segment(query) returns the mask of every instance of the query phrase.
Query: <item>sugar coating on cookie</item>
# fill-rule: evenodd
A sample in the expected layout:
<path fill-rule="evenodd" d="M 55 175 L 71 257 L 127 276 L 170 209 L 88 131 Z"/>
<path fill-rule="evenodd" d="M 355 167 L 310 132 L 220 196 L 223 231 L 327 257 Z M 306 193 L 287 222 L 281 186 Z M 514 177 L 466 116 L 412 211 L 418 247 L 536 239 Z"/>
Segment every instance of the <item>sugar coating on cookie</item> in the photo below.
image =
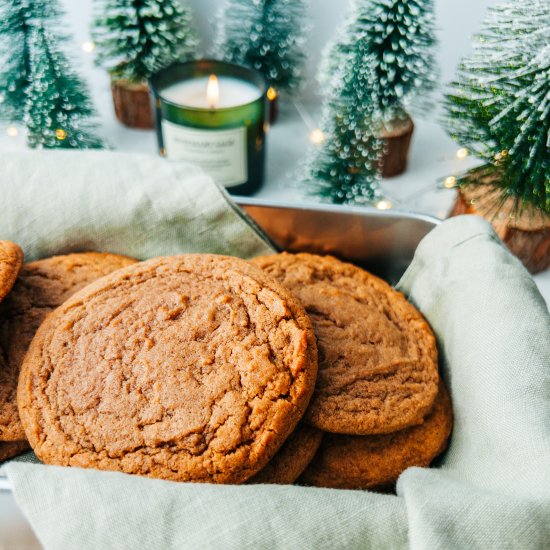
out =
<path fill-rule="evenodd" d="M 10 241 L 6 241 L 0 240 L 0 302 L 2 301 L 12 288 L 17 278 L 19 272 L 22 266 L 24 257 L 21 248 L 16 244 Z"/>
<path fill-rule="evenodd" d="M 247 481 L 248 483 L 257 484 L 293 484 L 306 468 L 315 455 L 321 443 L 323 436 L 323 432 L 315 428 L 304 423 L 301 423 L 285 442 L 281 448 L 266 466 L 257 474 Z"/>
<path fill-rule="evenodd" d="M 118 269 L 136 262 L 134 259 L 119 255 L 103 253 L 89 252 L 57 256 L 25 264 L 13 289 L 0 306 L 0 441 L 16 441 L 26 439 L 25 434 L 18 415 L 16 399 L 17 384 L 21 363 L 36 331 L 46 316 L 77 291 L 101 277 Z"/>
<path fill-rule="evenodd" d="M 315 339 L 311 323 L 302 307 L 282 285 L 248 262 L 232 257 L 194 254 L 153 259 L 121 270 L 79 292 L 47 318 L 38 331 L 23 364 L 18 389 L 18 404 L 25 432 L 37 456 L 46 463 L 117 471 L 174 480 L 228 483 L 243 482 L 263 468 L 294 429 L 308 405 L 315 384 L 317 363 Z"/>
<path fill-rule="evenodd" d="M 283 253 L 254 259 L 253 262 L 282 283 L 293 292 L 302 303 L 313 322 L 319 348 L 319 373 L 314 396 L 306 415 L 306 420 L 323 431 L 356 435 L 388 433 L 419 423 L 431 408 L 436 397 L 438 380 L 437 351 L 434 335 L 425 319 L 402 295 L 380 279 L 357 267 L 328 256 Z"/>
<path fill-rule="evenodd" d="M 368 436 L 354 436 L 335 434 L 326 434 L 316 456 L 300 478 L 301 483 L 314 486 L 347 489 L 386 489 L 393 486 L 401 473 L 407 468 L 412 466 L 427 467 L 433 459 L 444 451 L 452 428 L 452 409 L 450 399 L 444 384 L 440 382 L 440 390 L 433 409 L 422 424 L 389 434 Z"/>

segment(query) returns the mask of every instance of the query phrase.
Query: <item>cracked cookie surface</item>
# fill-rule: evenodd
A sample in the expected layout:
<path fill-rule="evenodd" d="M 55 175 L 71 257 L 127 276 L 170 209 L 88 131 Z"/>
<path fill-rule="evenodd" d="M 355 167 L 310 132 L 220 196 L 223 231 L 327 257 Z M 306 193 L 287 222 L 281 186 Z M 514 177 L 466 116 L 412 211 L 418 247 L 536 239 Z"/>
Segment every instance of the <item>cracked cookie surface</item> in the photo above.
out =
<path fill-rule="evenodd" d="M 17 384 L 21 363 L 36 331 L 46 316 L 76 292 L 97 279 L 118 269 L 136 262 L 136 260 L 123 256 L 113 254 L 89 252 L 57 256 L 25 264 L 13 289 L 0 306 L 0 441 L 16 441 L 25 439 L 25 434 L 18 415 L 16 399 Z"/>
<path fill-rule="evenodd" d="M 323 432 L 315 428 L 304 423 L 301 423 L 285 442 L 281 448 L 266 466 L 257 474 L 247 481 L 254 484 L 293 484 L 307 467 L 315 455 L 321 443 L 323 436 Z"/>
<path fill-rule="evenodd" d="M 111 470 L 173 480 L 230 483 L 243 482 L 265 466 L 293 430 L 306 409 L 315 385 L 317 362 L 315 339 L 311 323 L 301 305 L 283 286 L 250 263 L 232 257 L 192 254 L 153 259 L 124 269 L 93 284 L 72 297 L 46 319 L 38 331 L 23 364 L 18 389 L 18 405 L 27 437 L 38 457 L 46 463 Z"/>
<path fill-rule="evenodd" d="M 392 487 L 401 473 L 407 468 L 412 466 L 427 467 L 445 448 L 452 429 L 452 409 L 450 399 L 444 384 L 440 382 L 438 395 L 433 408 L 422 424 L 389 434 L 369 436 L 352 436 L 336 434 L 325 434 L 323 441 L 317 454 L 300 479 L 302 484 L 314 486 L 347 489 L 379 489 L 386 490 Z"/>
<path fill-rule="evenodd" d="M 254 259 L 253 262 L 289 288 L 303 304 L 314 325 L 319 351 L 319 371 L 315 392 L 305 418 L 312 425 L 326 432 L 360 435 L 388 433 L 420 423 L 433 404 L 437 393 L 438 375 L 436 342 L 431 329 L 420 313 L 402 295 L 380 279 L 357 267 L 328 256 L 283 253 Z"/>
<path fill-rule="evenodd" d="M 0 303 L 10 291 L 15 282 L 23 263 L 23 253 L 20 247 L 16 244 L 10 241 L 4 241 L 0 240 Z"/>

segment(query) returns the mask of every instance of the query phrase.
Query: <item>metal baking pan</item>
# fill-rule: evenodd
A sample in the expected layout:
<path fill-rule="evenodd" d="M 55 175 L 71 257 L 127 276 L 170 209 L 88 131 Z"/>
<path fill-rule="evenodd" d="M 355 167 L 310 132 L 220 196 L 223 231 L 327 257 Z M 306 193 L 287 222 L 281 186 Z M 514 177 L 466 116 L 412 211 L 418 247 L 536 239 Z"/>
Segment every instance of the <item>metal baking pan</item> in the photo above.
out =
<path fill-rule="evenodd" d="M 362 266 L 393 284 L 397 282 L 410 263 L 420 240 L 441 221 L 430 216 L 392 210 L 383 211 L 368 207 L 349 207 L 300 203 L 276 202 L 237 196 L 236 201 L 279 250 L 294 252 L 309 252 L 334 255 Z M 15 503 L 8 480 L 0 476 L 0 549 L 22 548 L 32 550 L 41 548 L 29 525 Z"/>
<path fill-rule="evenodd" d="M 385 211 L 370 207 L 355 207 L 266 201 L 257 199 L 238 197 L 237 202 L 267 235 L 278 249 L 293 252 L 308 252 L 333 255 L 361 266 L 394 284 L 398 281 L 412 260 L 417 246 L 424 236 L 440 223 L 440 220 L 427 215 L 389 210 Z"/>

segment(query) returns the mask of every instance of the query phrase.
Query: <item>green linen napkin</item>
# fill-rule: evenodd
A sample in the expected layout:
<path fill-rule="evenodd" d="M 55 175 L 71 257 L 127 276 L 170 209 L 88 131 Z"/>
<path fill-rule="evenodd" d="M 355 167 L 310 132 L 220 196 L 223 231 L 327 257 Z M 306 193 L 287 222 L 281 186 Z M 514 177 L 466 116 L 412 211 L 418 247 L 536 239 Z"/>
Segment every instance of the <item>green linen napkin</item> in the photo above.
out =
<path fill-rule="evenodd" d="M 208 251 L 212 253 L 235 255 L 247 258 L 270 253 L 271 247 L 225 193 L 196 167 L 183 163 L 170 163 L 156 157 L 100 151 L 15 153 L 0 155 L 0 238 L 15 241 L 23 247 L 26 261 L 58 254 L 86 250 L 96 250 L 124 254 L 141 259 L 179 253 Z"/>
<path fill-rule="evenodd" d="M 550 537 L 550 316 L 544 301 L 526 270 L 502 245 L 488 223 L 477 217 L 464 216 L 445 221 L 424 239 L 399 286 L 422 311 L 437 334 L 441 352 L 441 370 L 450 387 L 456 420 L 449 448 L 436 469 L 409 468 L 399 479 L 396 497 L 361 491 L 346 491 L 285 486 L 220 486 L 166 482 L 114 473 L 11 462 L 5 468 L 14 487 L 16 500 L 47 549 L 194 548 L 313 548 L 513 549 L 538 549 L 547 547 Z M 33 208 L 34 226 L 51 235 L 51 221 Z M 116 179 L 112 179 L 97 204 L 117 200 Z M 232 252 L 241 256 L 251 253 L 245 238 Z M 155 253 L 149 242 L 145 253 L 135 244 L 132 253 L 141 258 Z M 124 216 L 136 220 L 130 209 L 126 209 L 117 226 L 127 235 Z M 59 217 L 56 234 L 63 234 L 63 218 Z M 88 237 L 85 227 L 78 232 L 84 243 Z M 5 222 L 0 218 L 0 235 L 5 236 Z M 101 237 L 93 235 L 94 243 L 101 249 Z M 137 179 L 133 183 L 138 188 L 147 184 Z M 72 228 L 78 227 L 76 216 L 71 218 Z M 13 208 L 20 201 L 11 196 Z M 68 200 L 64 209 L 72 210 Z"/>

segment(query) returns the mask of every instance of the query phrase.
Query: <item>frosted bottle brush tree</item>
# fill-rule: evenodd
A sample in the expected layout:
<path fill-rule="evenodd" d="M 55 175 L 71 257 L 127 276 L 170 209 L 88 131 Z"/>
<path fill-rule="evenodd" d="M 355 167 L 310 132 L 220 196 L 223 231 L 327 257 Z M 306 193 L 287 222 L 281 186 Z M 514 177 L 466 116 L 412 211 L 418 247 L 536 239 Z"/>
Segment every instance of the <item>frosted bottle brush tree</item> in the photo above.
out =
<path fill-rule="evenodd" d="M 102 146 L 102 141 L 93 133 L 94 125 L 91 117 L 95 115 L 85 84 L 71 66 L 69 59 L 60 51 L 60 43 L 66 43 L 69 39 L 59 31 L 62 12 L 56 0 L 0 0 L 0 37 L 4 51 L 10 52 L 3 60 L 3 65 L 0 69 L 0 94 L 4 100 L 0 103 L 0 116 L 12 122 L 23 122 L 27 128 L 27 141 L 31 147 L 58 148 L 94 148 Z"/>
<path fill-rule="evenodd" d="M 409 110 L 416 100 L 421 106 L 427 94 L 435 87 L 437 73 L 435 59 L 435 29 L 432 0 L 355 0 L 350 16 L 341 34 L 326 48 L 319 78 L 326 86 L 336 75 L 339 67 L 346 62 L 355 41 L 362 39 L 367 57 L 357 61 L 371 72 L 373 77 L 369 85 L 369 90 L 374 106 L 380 113 L 386 123 L 406 118 Z"/>
<path fill-rule="evenodd" d="M 433 88 L 435 82 L 433 54 L 434 38 L 432 3 L 426 0 L 356 0 L 344 30 L 327 48 L 320 81 L 326 91 L 322 125 L 324 141 L 319 148 L 313 149 L 307 161 L 305 181 L 309 191 L 330 202 L 351 204 L 374 202 L 381 197 L 379 183 L 380 175 L 395 175 L 403 171 L 413 128 L 406 111 L 411 102 Z"/>
<path fill-rule="evenodd" d="M 281 91 L 291 93 L 298 89 L 302 82 L 305 54 L 303 49 L 307 27 L 306 9 L 308 4 L 303 0 L 226 0 L 218 19 L 217 40 L 215 46 L 216 56 L 226 61 L 251 67 L 263 73 L 270 86 L 270 99 L 275 99 Z"/>
<path fill-rule="evenodd" d="M 481 180 L 491 179 L 493 186 L 499 190 L 501 199 L 511 197 L 524 204 L 529 203 L 550 214 L 550 3 L 546 0 L 525 0 L 521 3 L 511 2 L 490 9 L 488 17 L 474 43 L 474 53 L 460 64 L 458 74 L 446 101 L 447 112 L 446 120 L 451 136 L 486 162 L 477 172 Z"/>
<path fill-rule="evenodd" d="M 359 70 L 359 62 L 365 54 L 365 43 L 359 40 L 350 47 L 346 64 L 343 64 L 324 102 L 322 128 L 324 138 L 319 147 L 313 147 L 306 164 L 305 184 L 309 193 L 315 195 L 325 201 L 340 204 L 366 204 L 374 202 L 381 197 L 379 182 L 380 177 L 378 166 L 383 144 L 372 132 L 372 119 L 378 115 L 372 111 L 373 106 L 372 99 L 365 91 L 372 75 L 369 71 Z"/>
<path fill-rule="evenodd" d="M 364 90 L 371 104 L 365 106 L 363 116 L 368 117 L 370 112 L 377 114 L 373 122 L 378 123 L 377 134 L 385 140 L 386 152 L 381 164 L 383 175 L 390 176 L 400 174 L 406 167 L 407 154 L 413 128 L 409 113 L 410 109 L 424 111 L 428 105 L 428 94 L 435 86 L 437 79 L 435 56 L 435 28 L 432 0 L 355 0 L 350 17 L 337 37 L 325 50 L 319 78 L 323 89 L 330 89 L 336 79 L 340 78 L 338 69 L 347 63 L 355 62 L 357 71 L 370 75 Z M 364 56 L 352 62 L 350 55 L 357 41 L 363 42 Z"/>
<path fill-rule="evenodd" d="M 550 267 L 550 42 L 550 4 L 545 0 L 525 0 L 521 3 L 509 2 L 492 8 L 474 44 L 474 53 L 460 64 L 458 75 L 446 100 L 446 119 L 451 135 L 463 146 L 472 151 L 484 161 L 483 165 L 458 177 L 459 188 L 453 214 L 469 213 L 482 215 L 491 221 L 500 237 L 533 273 Z"/>
<path fill-rule="evenodd" d="M 10 53 L 2 58 L 2 66 L 0 70 L 0 92 L 2 99 L 0 106 L 1 117 L 16 123 L 23 120 L 25 105 L 25 91 L 29 82 L 30 64 L 30 37 L 33 27 L 33 23 L 38 20 L 44 22 L 49 18 L 55 18 L 59 16 L 57 5 L 37 0 L 0 0 L 0 36 L 4 52 Z"/>
<path fill-rule="evenodd" d="M 89 118 L 95 114 L 84 85 L 71 67 L 65 55 L 56 42 L 53 35 L 38 23 L 33 29 L 29 38 L 30 60 L 30 83 L 26 89 L 26 102 L 24 120 L 28 133 L 28 142 L 31 147 L 58 148 L 100 148 L 104 145 L 93 133 L 94 127 Z"/>
<path fill-rule="evenodd" d="M 191 27 L 191 13 L 187 5 L 180 0 L 98 0 L 97 5 L 97 14 L 93 26 L 93 37 L 96 45 L 97 63 L 107 69 L 114 78 L 137 83 L 146 82 L 152 74 L 174 62 L 187 59 L 194 55 L 197 44 L 195 34 Z"/>
<path fill-rule="evenodd" d="M 92 33 L 96 47 L 96 63 L 106 69 L 111 75 L 115 110 L 118 118 L 124 123 L 130 126 L 150 128 L 153 124 L 148 91 L 148 80 L 152 74 L 176 62 L 189 60 L 195 55 L 197 44 L 196 36 L 191 24 L 191 10 L 183 0 L 97 0 Z"/>

